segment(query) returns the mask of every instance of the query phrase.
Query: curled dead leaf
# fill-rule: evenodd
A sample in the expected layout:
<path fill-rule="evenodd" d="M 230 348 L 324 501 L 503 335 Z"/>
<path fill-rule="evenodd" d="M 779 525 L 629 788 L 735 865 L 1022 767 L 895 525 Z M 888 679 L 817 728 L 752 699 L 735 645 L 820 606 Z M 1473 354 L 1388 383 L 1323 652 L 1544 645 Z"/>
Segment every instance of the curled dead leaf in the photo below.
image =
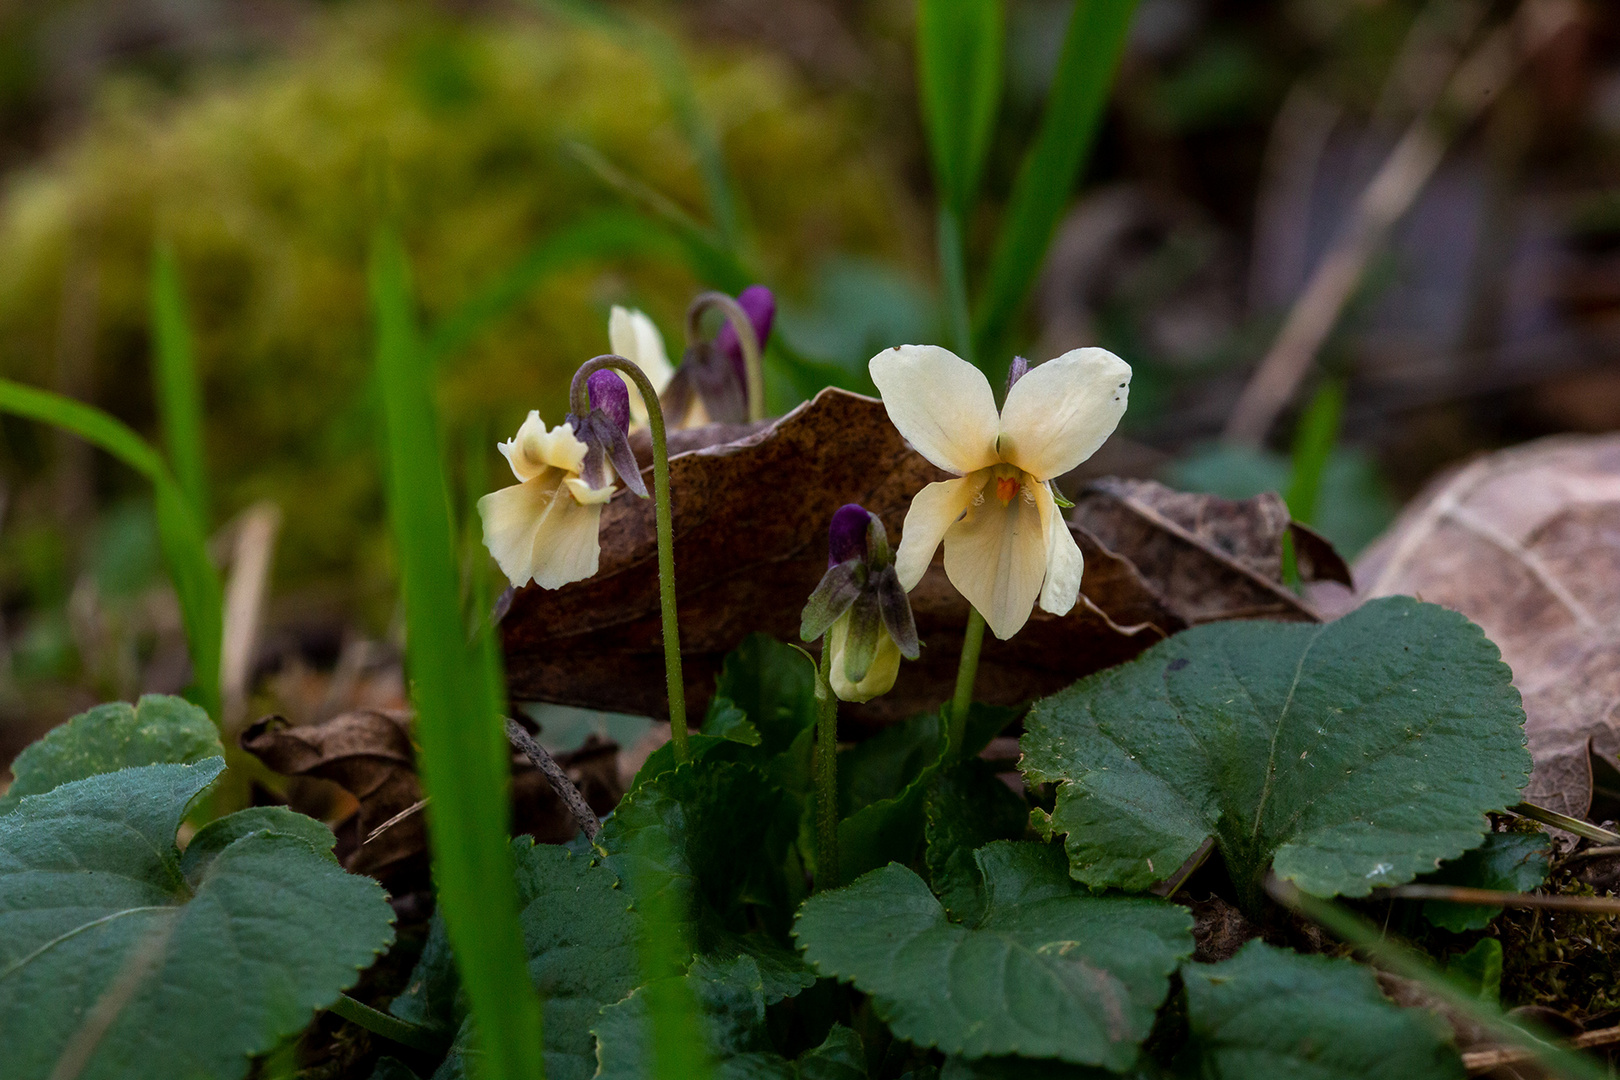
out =
<path fill-rule="evenodd" d="M 877 400 L 831 388 L 777 421 L 729 442 L 705 444 L 730 432 L 696 430 L 688 437 L 698 448 L 671 457 L 676 578 L 688 713 L 701 717 L 725 654 L 753 630 L 796 642 L 802 606 L 826 569 L 826 526 L 838 506 L 855 501 L 880 517 L 897 540 L 913 495 L 946 475 L 909 448 Z M 1276 580 L 1232 557 L 1219 543 L 1230 542 L 1277 568 L 1286 516 L 1275 527 L 1269 502 L 1228 503 L 1205 496 L 1178 496 L 1205 518 L 1226 513 L 1225 531 L 1191 531 L 1164 515 L 1100 537 L 1084 511 L 1070 527 L 1086 559 L 1081 601 L 1064 617 L 1039 611 L 1012 642 L 985 641 L 975 696 L 989 703 L 1012 704 L 1055 691 L 1087 673 L 1122 662 L 1191 622 L 1256 614 L 1309 619 L 1312 613 Z M 621 491 L 602 513 L 600 570 L 595 577 L 552 592 L 531 586 L 515 591 L 501 621 L 511 696 L 660 717 L 666 713 L 652 504 Z M 923 649 L 920 661 L 903 664 L 894 691 L 865 705 L 845 707 L 844 717 L 855 724 L 880 723 L 938 708 L 951 694 L 968 606 L 948 581 L 939 555 L 911 597 Z M 1108 528 L 1111 518 L 1099 507 L 1097 525 Z M 1197 561 L 1199 574 L 1181 571 L 1188 559 Z M 1145 495 L 1132 506 L 1155 507 Z"/>
<path fill-rule="evenodd" d="M 421 803 L 422 793 L 415 766 L 409 713 L 356 709 L 315 725 L 293 726 L 280 716 L 265 717 L 242 733 L 240 744 L 272 770 L 287 776 L 312 777 L 333 782 L 356 797 L 359 810 L 338 824 L 336 854 L 347 870 L 379 878 L 394 891 L 427 886 L 425 814 L 407 812 Z M 514 833 L 533 835 L 538 842 L 564 843 L 574 836 L 578 826 L 540 771 L 520 756 L 513 764 Z M 617 745 L 592 736 L 575 752 L 555 756 L 595 811 L 604 815 L 616 805 L 623 791 L 617 769 Z"/>
<path fill-rule="evenodd" d="M 1364 598 L 1404 593 L 1456 609 L 1478 624 L 1501 649 L 1525 702 L 1527 738 L 1536 764 L 1524 798 L 1577 818 L 1588 814 L 1593 792 L 1589 750 L 1614 761 L 1620 740 L 1620 543 L 1620 436 L 1550 438 L 1486 456 L 1432 483 L 1355 565 Z"/>
<path fill-rule="evenodd" d="M 1179 492 L 1153 481 L 1106 478 L 1092 482 L 1080 493 L 1071 516 L 1111 549 L 1127 557 L 1182 621 L 1189 625 L 1234 618 L 1268 618 L 1289 621 L 1316 621 L 1316 613 L 1282 583 L 1282 541 L 1291 529 L 1298 530 L 1281 498 L 1270 493 L 1237 502 L 1210 495 Z M 1301 575 L 1349 578 L 1348 571 L 1326 540 L 1306 531 L 1310 556 L 1300 561 Z"/>

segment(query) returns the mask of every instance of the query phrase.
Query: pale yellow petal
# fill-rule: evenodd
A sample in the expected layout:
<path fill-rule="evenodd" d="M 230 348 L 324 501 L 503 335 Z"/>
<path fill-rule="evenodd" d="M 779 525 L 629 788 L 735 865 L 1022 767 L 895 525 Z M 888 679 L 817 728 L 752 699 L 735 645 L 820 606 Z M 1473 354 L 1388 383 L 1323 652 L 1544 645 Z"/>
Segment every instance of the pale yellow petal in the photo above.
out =
<path fill-rule="evenodd" d="M 537 585 L 551 590 L 592 576 L 598 571 L 600 553 L 599 528 L 602 505 L 598 503 L 581 505 L 563 487 L 541 520 L 534 539 L 533 579 Z"/>
<path fill-rule="evenodd" d="M 1000 457 L 1042 481 L 1066 473 L 1091 456 L 1114 431 L 1126 409 L 1131 369 L 1123 360 L 1100 347 L 1074 350 L 1030 370 L 1010 391 L 1000 417 Z"/>
<path fill-rule="evenodd" d="M 851 683 L 844 675 L 843 656 L 847 641 L 849 617 L 848 612 L 835 622 L 828 632 L 827 647 L 831 649 L 829 681 L 836 696 L 841 700 L 849 702 L 866 702 L 887 692 L 892 688 L 897 677 L 901 656 L 898 646 L 886 629 L 880 625 L 876 652 L 865 677 L 859 683 Z"/>
<path fill-rule="evenodd" d="M 543 517 L 558 493 L 563 474 L 559 469 L 544 469 L 540 474 L 521 484 L 504 488 L 483 496 L 477 504 L 483 526 L 484 543 L 512 585 L 520 588 L 534 576 L 533 560 L 536 535 Z"/>
<path fill-rule="evenodd" d="M 883 351 L 869 361 L 869 372 L 881 395 L 891 422 L 921 455 L 940 468 L 963 476 L 997 462 L 998 419 L 990 384 L 981 371 L 939 346 L 903 345 Z"/>
<path fill-rule="evenodd" d="M 582 467 L 587 448 L 574 434 L 570 425 L 565 423 L 549 431 L 537 412 L 531 410 L 513 439 L 496 445 L 498 450 L 506 457 L 515 476 L 522 482 L 536 477 L 547 467 L 553 467 L 577 474 Z"/>
<path fill-rule="evenodd" d="M 946 533 L 967 508 L 989 479 L 989 471 L 983 471 L 967 478 L 931 483 L 914 496 L 903 525 L 901 539 L 895 557 L 896 572 L 902 586 L 907 591 L 914 589 L 925 573 Z"/>
<path fill-rule="evenodd" d="M 1039 600 L 1041 609 L 1056 615 L 1065 615 L 1072 609 L 1078 598 L 1084 566 L 1082 554 L 1047 484 L 1026 482 L 1026 487 L 1034 493 L 1040 513 L 1047 546 L 1046 573 Z"/>
<path fill-rule="evenodd" d="M 1008 639 L 1024 626 L 1041 591 L 1047 563 L 1047 542 L 1037 504 L 1027 487 L 1020 486 L 1005 505 L 995 495 L 995 486 L 987 486 L 959 522 L 952 526 L 944 538 L 946 573 L 955 587 L 984 617 L 990 629 L 999 639 Z"/>
<path fill-rule="evenodd" d="M 564 481 L 564 485 L 578 503 L 582 505 L 603 504 L 611 500 L 615 492 L 614 487 L 593 488 L 583 480 L 576 477 L 571 477 Z"/>
<path fill-rule="evenodd" d="M 638 310 L 615 305 L 611 310 L 609 324 L 610 347 L 613 352 L 632 361 L 646 374 L 656 392 L 661 393 L 670 381 L 673 371 L 661 334 L 651 319 Z M 635 384 L 627 375 L 619 373 L 629 389 L 632 422 L 639 425 L 647 422 L 647 409 Z"/>

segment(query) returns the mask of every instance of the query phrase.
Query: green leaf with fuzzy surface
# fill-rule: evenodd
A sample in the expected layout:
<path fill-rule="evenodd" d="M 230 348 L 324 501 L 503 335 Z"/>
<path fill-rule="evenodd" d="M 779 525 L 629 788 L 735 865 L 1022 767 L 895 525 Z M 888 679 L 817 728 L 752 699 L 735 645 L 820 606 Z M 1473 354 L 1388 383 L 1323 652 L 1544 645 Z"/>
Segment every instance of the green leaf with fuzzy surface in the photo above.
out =
<path fill-rule="evenodd" d="M 1497 649 L 1476 625 L 1450 610 L 1400 596 L 1370 602 L 1336 622 L 1320 625 L 1235 622 L 1198 627 L 1159 644 L 1130 663 L 1098 673 L 1035 705 L 1028 716 L 1021 767 L 1029 784 L 1059 783 L 1053 826 L 1065 839 L 1074 877 L 1093 886 L 1143 890 L 1173 872 L 1212 835 L 1245 902 L 1256 907 L 1267 868 L 1316 895 L 1365 896 L 1375 887 L 1400 885 L 1477 845 L 1488 827 L 1485 813 L 1514 803 L 1530 772 L 1519 696 Z"/>
<path fill-rule="evenodd" d="M 897 864 L 878 869 L 845 888 L 816 895 L 804 904 L 794 932 L 807 958 L 823 975 L 846 980 L 872 996 L 875 1009 L 900 1038 L 969 1058 L 1014 1054 L 1122 1069 L 1130 1067 L 1168 989 L 1170 975 L 1192 950 L 1191 917 L 1185 909 L 1153 899 L 1092 897 L 1073 886 L 1060 850 L 1042 844 L 995 842 L 975 854 L 987 896 L 982 918 L 971 926 L 954 923 L 920 877 Z"/>
<path fill-rule="evenodd" d="M 590 1029 L 603 1006 L 623 999 L 641 980 L 640 951 L 641 919 L 631 908 L 631 897 L 607 866 L 556 845 L 536 845 L 524 837 L 512 842 L 529 976 L 542 994 L 544 1058 L 547 1080 L 587 1080 L 596 1070 L 596 1045 Z M 458 1032 L 453 1047 L 434 1075 L 435 1080 L 459 1080 L 467 1075 L 468 1059 L 476 1056 L 476 1040 L 463 995 L 458 993 L 455 967 L 441 919 L 437 919 L 405 993 L 390 1008 L 396 1016 L 437 1030 Z"/>
<path fill-rule="evenodd" d="M 100 705 L 70 719 L 22 751 L 11 765 L 15 780 L 0 801 L 0 815 L 11 811 L 24 796 L 44 793 L 64 783 L 129 767 L 165 763 L 192 763 L 223 754 L 214 724 L 202 709 L 181 698 L 164 695 L 144 695 L 134 706 L 122 701 Z"/>
<path fill-rule="evenodd" d="M 392 911 L 375 881 L 345 873 L 329 855 L 333 837 L 324 827 L 286 811 L 223 817 L 196 835 L 197 854 L 182 856 L 174 839 L 187 807 L 223 770 L 217 757 L 193 764 L 154 764 L 72 781 L 26 799 L 0 821 L 0 1030 L 7 1032 L 6 1075 L 21 1080 L 44 1080 L 66 1055 L 84 1054 L 81 1079 L 156 1080 L 234 1078 L 247 1074 L 250 1055 L 268 1052 L 339 996 L 392 940 Z"/>
<path fill-rule="evenodd" d="M 1191 1038 L 1187 1054 L 1197 1062 L 1196 1074 L 1211 1080 L 1252 1080 L 1264 1077 L 1309 1077 L 1313 1080 L 1458 1080 L 1465 1075 L 1461 1061 L 1449 1043 L 1445 1023 L 1427 1011 L 1399 1008 L 1383 996 L 1371 970 L 1349 960 L 1297 954 L 1253 940 L 1229 960 L 1216 964 L 1186 964 L 1182 969 Z"/>
<path fill-rule="evenodd" d="M 783 1057 L 773 1045 L 766 1028 L 764 982 L 755 961 L 745 956 L 726 963 L 698 962 L 682 979 L 698 1004 L 705 1046 L 717 1080 L 862 1080 L 866 1075 L 864 1051 L 859 1037 L 851 1030 L 836 1024 L 823 1043 L 795 1061 Z M 604 1009 L 593 1031 L 601 1047 L 599 1080 L 654 1080 L 653 1056 L 647 1042 L 649 1004 L 671 979 L 641 987 L 626 999 Z"/>

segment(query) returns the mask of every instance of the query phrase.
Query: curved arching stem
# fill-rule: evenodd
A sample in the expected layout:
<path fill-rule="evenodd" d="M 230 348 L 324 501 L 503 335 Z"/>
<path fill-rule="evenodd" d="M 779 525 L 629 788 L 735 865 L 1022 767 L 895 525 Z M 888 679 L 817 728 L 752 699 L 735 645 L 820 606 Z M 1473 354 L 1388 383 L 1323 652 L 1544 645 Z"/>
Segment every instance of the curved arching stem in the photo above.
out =
<path fill-rule="evenodd" d="M 689 308 L 687 318 L 687 341 L 697 341 L 702 334 L 701 319 L 712 307 L 721 310 L 736 334 L 743 354 L 748 418 L 751 423 L 765 418 L 765 392 L 761 344 L 752 322 L 743 308 L 732 296 L 716 291 L 709 291 L 696 296 Z"/>
<path fill-rule="evenodd" d="M 582 418 L 590 413 L 587 381 L 590 375 L 601 369 L 613 369 L 627 376 L 634 383 L 647 407 L 653 455 L 655 519 L 663 642 L 672 740 L 677 762 L 685 762 L 690 758 L 674 578 L 670 483 L 665 423 L 657 392 L 639 367 L 625 358 L 614 354 L 604 354 L 584 363 L 574 375 L 570 393 L 571 411 Z"/>

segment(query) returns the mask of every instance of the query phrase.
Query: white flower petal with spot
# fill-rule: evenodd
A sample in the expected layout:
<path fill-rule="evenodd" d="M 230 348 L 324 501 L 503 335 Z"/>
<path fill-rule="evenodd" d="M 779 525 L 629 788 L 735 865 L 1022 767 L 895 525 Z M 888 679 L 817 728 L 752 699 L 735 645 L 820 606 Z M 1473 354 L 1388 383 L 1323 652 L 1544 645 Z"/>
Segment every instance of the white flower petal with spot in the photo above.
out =
<path fill-rule="evenodd" d="M 1074 350 L 1031 369 L 1010 391 L 1000 416 L 1000 457 L 1042 481 L 1064 474 L 1091 456 L 1114 431 L 1126 409 L 1131 369 L 1123 360 L 1100 347 Z"/>

